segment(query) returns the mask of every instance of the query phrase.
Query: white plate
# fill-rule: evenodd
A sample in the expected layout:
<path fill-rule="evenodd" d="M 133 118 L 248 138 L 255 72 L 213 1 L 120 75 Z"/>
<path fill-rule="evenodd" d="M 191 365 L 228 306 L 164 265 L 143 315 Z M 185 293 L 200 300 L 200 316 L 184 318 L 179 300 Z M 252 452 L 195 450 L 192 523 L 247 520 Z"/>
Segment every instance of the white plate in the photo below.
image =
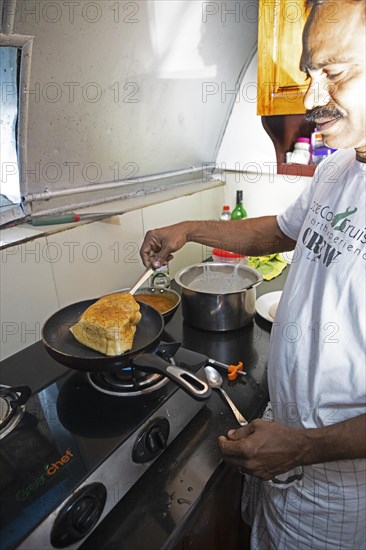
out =
<path fill-rule="evenodd" d="M 256 310 L 258 314 L 269 322 L 273 322 L 276 310 L 282 294 L 282 291 L 277 291 L 275 292 L 268 293 L 259 297 L 256 301 Z"/>
<path fill-rule="evenodd" d="M 284 261 L 288 264 L 290 264 L 292 263 L 295 251 L 294 249 L 293 251 L 289 251 L 281 253 L 280 255 Z"/>

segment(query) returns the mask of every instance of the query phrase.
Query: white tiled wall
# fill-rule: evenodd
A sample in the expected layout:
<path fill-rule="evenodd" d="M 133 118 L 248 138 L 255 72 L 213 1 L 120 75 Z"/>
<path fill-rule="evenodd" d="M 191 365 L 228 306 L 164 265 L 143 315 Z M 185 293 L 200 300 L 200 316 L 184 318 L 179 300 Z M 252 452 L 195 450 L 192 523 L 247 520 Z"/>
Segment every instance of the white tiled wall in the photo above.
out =
<path fill-rule="evenodd" d="M 60 307 L 85 299 L 99 296 L 117 289 L 126 288 L 134 282 L 137 273 L 143 269 L 139 256 L 139 246 L 143 239 L 142 216 L 141 209 L 119 216 L 119 224 L 112 224 L 101 222 L 78 226 L 66 231 L 51 235 L 47 239 L 50 250 L 59 255 L 58 260 L 53 263 L 52 267 L 56 290 Z"/>
<path fill-rule="evenodd" d="M 17 351 L 30 345 L 40 339 L 40 333 L 43 322 L 59 307 L 52 272 L 52 266 L 47 257 L 47 245 L 45 237 L 7 248 L 1 251 L 1 263 L 0 267 L 1 283 L 1 360 Z"/>
<path fill-rule="evenodd" d="M 41 327 L 47 318 L 60 308 L 80 300 L 99 296 L 117 289 L 129 287 L 141 274 L 144 268 L 139 256 L 139 249 L 146 230 L 190 219 L 217 218 L 224 200 L 224 187 L 217 187 L 126 213 L 119 218 L 117 223 L 97 222 L 85 225 L 78 225 L 69 229 L 4 249 L 1 253 L 1 360 L 39 340 Z M 178 268 L 203 260 L 205 253 L 200 245 L 189 243 L 185 248 L 177 253 L 170 267 L 172 275 Z"/>
<path fill-rule="evenodd" d="M 232 207 L 235 206 L 236 190 L 243 190 L 243 203 L 247 212 L 248 216 L 253 217 L 269 215 L 276 215 L 284 210 L 292 201 L 296 199 L 306 186 L 312 179 L 308 177 L 288 176 L 266 173 L 241 173 L 227 172 L 224 178 L 226 183 L 225 188 L 225 197 L 226 203 Z"/>
<path fill-rule="evenodd" d="M 206 190 L 199 194 L 194 194 L 178 199 L 157 205 L 151 206 L 143 210 L 143 221 L 145 231 L 156 227 L 160 227 L 177 223 L 181 221 L 189 220 L 210 219 L 218 219 L 224 199 L 224 188 Z M 201 261 L 207 257 L 207 248 L 195 243 L 187 243 L 181 250 L 174 254 L 174 257 L 169 266 L 170 274 L 173 276 L 181 268 Z"/>

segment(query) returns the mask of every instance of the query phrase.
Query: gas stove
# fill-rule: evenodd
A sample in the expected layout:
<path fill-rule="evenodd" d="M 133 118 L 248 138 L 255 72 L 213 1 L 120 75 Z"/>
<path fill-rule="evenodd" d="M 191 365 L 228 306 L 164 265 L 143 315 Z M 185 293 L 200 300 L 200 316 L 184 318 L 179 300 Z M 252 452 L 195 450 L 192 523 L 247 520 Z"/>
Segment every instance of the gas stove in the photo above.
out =
<path fill-rule="evenodd" d="M 0 444 L 1 488 L 1 520 L 0 529 L 1 547 L 5 550 L 16 548 L 77 548 L 96 526 L 121 499 L 202 408 L 206 402 L 195 400 L 172 381 L 160 375 L 128 373 L 128 369 L 116 374 L 79 372 L 70 369 L 53 381 L 40 388 L 31 395 L 28 386 L 4 387 L 0 390 L 1 415 L 4 431 Z M 204 367 L 207 361 L 206 356 L 175 346 L 172 363 L 191 372 L 204 380 Z"/>

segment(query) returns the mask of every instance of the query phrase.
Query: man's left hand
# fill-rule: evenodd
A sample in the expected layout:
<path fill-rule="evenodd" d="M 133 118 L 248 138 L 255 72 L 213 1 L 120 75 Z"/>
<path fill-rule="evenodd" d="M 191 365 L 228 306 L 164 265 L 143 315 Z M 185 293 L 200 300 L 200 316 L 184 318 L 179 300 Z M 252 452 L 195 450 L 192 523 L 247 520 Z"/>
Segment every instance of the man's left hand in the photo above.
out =
<path fill-rule="evenodd" d="M 287 427 L 278 423 L 257 419 L 244 427 L 234 430 L 230 430 L 226 436 L 220 436 L 218 440 L 222 455 L 226 462 L 239 468 L 243 472 L 256 476 L 264 480 L 270 480 L 275 476 L 288 471 L 301 464 L 301 460 L 304 450 L 304 443 L 302 435 L 303 430 Z"/>

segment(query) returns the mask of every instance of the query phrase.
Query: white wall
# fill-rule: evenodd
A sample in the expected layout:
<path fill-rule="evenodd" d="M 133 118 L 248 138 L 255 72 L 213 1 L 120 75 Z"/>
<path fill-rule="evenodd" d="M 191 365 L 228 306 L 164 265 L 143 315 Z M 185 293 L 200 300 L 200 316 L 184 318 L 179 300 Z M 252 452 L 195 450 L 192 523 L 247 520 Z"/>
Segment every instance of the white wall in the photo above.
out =
<path fill-rule="evenodd" d="M 281 212 L 298 197 L 307 184 L 312 180 L 307 177 L 288 176 L 266 173 L 261 174 L 257 172 L 249 173 L 235 173 L 231 172 L 225 174 L 223 178 L 226 183 L 225 188 L 225 197 L 226 203 L 232 207 L 235 205 L 236 191 L 243 190 L 243 203 L 249 217 L 255 217 L 269 215 L 276 215 Z"/>
<path fill-rule="evenodd" d="M 222 142 L 217 159 L 217 165 L 227 169 L 257 172 L 259 169 L 265 172 L 269 172 L 271 167 L 275 166 L 276 158 L 273 143 L 264 129 L 261 122 L 261 117 L 256 114 L 257 88 L 257 54 L 255 54 L 245 74 Z"/>

